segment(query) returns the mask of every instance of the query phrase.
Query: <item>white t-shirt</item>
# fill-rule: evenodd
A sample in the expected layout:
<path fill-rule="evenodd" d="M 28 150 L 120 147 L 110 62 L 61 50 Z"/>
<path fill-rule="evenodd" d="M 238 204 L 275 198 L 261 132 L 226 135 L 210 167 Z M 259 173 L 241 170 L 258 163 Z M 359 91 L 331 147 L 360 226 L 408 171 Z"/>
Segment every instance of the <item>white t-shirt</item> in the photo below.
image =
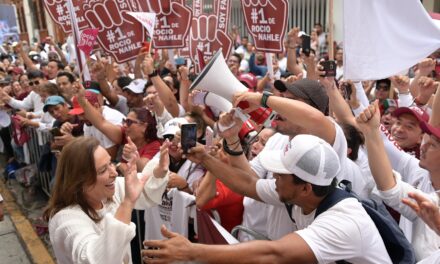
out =
<path fill-rule="evenodd" d="M 296 230 L 296 226 L 290 219 L 285 207 L 274 206 L 268 203 L 264 212 L 264 207 L 260 206 L 261 203 L 250 198 L 245 197 L 243 203 L 244 207 L 243 220 L 242 225 L 243 225 L 255 231 L 262 233 L 272 240 L 276 240 Z M 283 150 L 289 143 L 289 137 L 279 133 L 277 133 L 270 137 L 266 144 L 264 149 L 275 150 Z M 260 159 L 260 155 L 257 155 L 250 163 L 251 168 L 256 172 L 260 179 L 273 179 L 272 173 L 267 171 L 262 165 Z M 240 232 L 240 240 L 253 239 L 249 236 L 243 236 Z M 258 231 L 260 230 L 265 230 L 262 232 Z"/>
<path fill-rule="evenodd" d="M 105 148 L 109 148 L 115 145 L 115 143 L 113 142 L 94 126 L 90 126 L 84 125 L 83 129 L 84 133 L 84 136 L 90 136 L 94 137 L 99 141 L 101 146 Z M 122 125 L 122 121 L 125 117 L 123 114 L 116 110 L 103 105 L 103 109 L 102 114 L 104 119 L 115 125 L 123 126 Z"/>
<path fill-rule="evenodd" d="M 195 205 L 191 206 L 187 206 L 195 201 L 195 197 L 185 192 L 179 191 L 175 188 L 172 188 L 162 199 L 162 204 L 145 210 L 145 240 L 158 240 L 164 239 L 160 230 L 162 225 L 164 225 L 170 230 L 178 233 L 188 238 L 188 222 L 190 217 L 195 219 Z"/>
<path fill-rule="evenodd" d="M 43 109 L 44 105 L 40 96 L 40 95 L 33 91 L 31 91 L 22 101 L 11 98 L 11 99 L 8 103 L 12 108 L 19 109 L 24 109 L 28 112 L 31 108 L 35 114 L 39 114 L 43 113 Z"/>
<path fill-rule="evenodd" d="M 308 215 L 304 215 L 301 208 L 293 205 L 292 216 L 295 219 L 298 230 L 296 233 L 301 236 L 312 250 L 319 263 L 332 263 L 339 260 L 345 260 L 352 263 L 392 263 L 381 237 L 374 223 L 363 208 L 361 204 L 354 198 L 347 198 L 338 203 L 321 214 L 315 219 L 315 210 Z M 265 180 L 262 179 L 257 182 L 257 194 L 264 202 L 281 207 L 285 207 L 283 203 L 279 200 L 279 196 L 275 189 L 275 179 Z"/>
<path fill-rule="evenodd" d="M 401 202 L 402 198 L 406 198 L 409 192 L 417 192 L 422 193 L 419 188 L 416 188 L 407 183 L 400 180 L 400 175 L 397 174 L 396 180 L 397 184 L 390 190 L 383 192 L 379 191 L 380 196 L 387 205 L 402 214 L 400 226 L 405 235 L 412 244 L 414 248 L 416 256 L 416 260 L 420 261 L 421 260 L 428 257 L 436 252 L 440 247 L 440 237 L 421 220 L 412 209 Z M 437 205 L 438 197 L 435 192 L 423 193 Z M 425 181 L 430 183 L 429 179 L 425 177 Z M 419 185 L 425 185 L 426 183 Z"/>

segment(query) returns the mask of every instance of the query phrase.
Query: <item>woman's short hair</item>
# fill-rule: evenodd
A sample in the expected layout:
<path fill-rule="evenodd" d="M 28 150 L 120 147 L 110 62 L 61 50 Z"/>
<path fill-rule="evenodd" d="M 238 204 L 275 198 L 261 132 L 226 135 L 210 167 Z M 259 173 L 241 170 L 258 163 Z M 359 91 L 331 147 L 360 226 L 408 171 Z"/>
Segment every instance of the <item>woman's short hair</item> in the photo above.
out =
<path fill-rule="evenodd" d="M 147 143 L 157 140 L 158 140 L 157 131 L 157 124 L 156 120 L 149 110 L 145 108 L 134 108 L 130 110 L 136 114 L 137 119 L 143 123 L 147 124 L 147 127 L 144 133 L 144 139 L 145 139 Z"/>
<path fill-rule="evenodd" d="M 97 174 L 95 164 L 94 154 L 99 145 L 99 141 L 95 138 L 91 137 L 78 137 L 69 142 L 63 149 L 57 165 L 54 188 L 48 206 L 43 215 L 44 219 L 47 221 L 57 213 L 66 207 L 77 205 L 95 222 L 99 222 L 101 218 L 88 202 L 85 193 L 86 188 L 95 184 L 97 180 Z"/>

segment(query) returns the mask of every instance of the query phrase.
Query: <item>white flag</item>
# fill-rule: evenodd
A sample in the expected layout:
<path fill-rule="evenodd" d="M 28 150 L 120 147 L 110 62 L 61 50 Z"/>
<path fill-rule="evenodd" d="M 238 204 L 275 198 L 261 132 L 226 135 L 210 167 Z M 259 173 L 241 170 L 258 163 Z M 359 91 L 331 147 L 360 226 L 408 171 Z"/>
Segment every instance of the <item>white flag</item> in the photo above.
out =
<path fill-rule="evenodd" d="M 436 26 L 422 5 L 419 0 L 344 0 L 344 78 L 354 80 L 376 80 L 392 76 L 409 68 L 428 56 L 440 47 L 440 28 Z"/>
<path fill-rule="evenodd" d="M 147 30 L 148 33 L 151 39 L 153 38 L 155 25 L 156 21 L 156 13 L 144 12 L 126 12 L 140 22 Z"/>

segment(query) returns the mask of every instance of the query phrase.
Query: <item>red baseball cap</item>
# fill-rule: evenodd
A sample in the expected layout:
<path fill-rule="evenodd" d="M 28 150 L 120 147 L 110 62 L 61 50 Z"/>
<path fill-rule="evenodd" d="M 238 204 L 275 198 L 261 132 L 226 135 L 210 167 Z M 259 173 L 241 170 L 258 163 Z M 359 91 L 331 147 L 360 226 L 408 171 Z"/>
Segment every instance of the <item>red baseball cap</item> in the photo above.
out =
<path fill-rule="evenodd" d="M 394 116 L 397 117 L 403 114 L 405 114 L 407 113 L 412 115 L 416 117 L 420 124 L 429 121 L 429 116 L 427 112 L 420 108 L 415 106 L 410 106 L 412 107 L 401 107 L 396 109 L 393 113 Z"/>
<path fill-rule="evenodd" d="M 69 114 L 74 115 L 79 115 L 84 113 L 84 112 L 83 108 L 79 104 L 77 96 L 75 96 L 72 98 L 73 110 L 72 108 L 69 112 Z M 85 93 L 85 97 L 90 104 L 94 105 L 97 103 L 99 103 L 97 94 L 94 92 L 86 90 Z"/>
<path fill-rule="evenodd" d="M 420 124 L 422 131 L 430 135 L 433 135 L 439 139 L 440 139 L 440 127 L 435 127 L 426 122 L 424 122 Z"/>
<path fill-rule="evenodd" d="M 243 73 L 245 74 L 241 74 L 238 79 L 240 82 L 244 83 L 251 89 L 255 89 L 257 87 L 257 83 L 258 81 L 255 75 L 251 73 Z"/>

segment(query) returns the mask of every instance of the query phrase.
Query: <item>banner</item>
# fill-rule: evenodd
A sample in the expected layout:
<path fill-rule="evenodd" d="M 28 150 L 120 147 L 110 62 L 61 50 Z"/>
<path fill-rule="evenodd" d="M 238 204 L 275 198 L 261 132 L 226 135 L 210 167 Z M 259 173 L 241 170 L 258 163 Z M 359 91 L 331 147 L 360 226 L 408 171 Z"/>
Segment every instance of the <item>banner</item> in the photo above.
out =
<path fill-rule="evenodd" d="M 147 30 L 149 37 L 152 38 L 154 34 L 154 29 L 156 21 L 156 13 L 144 12 L 128 12 L 128 14 L 135 18 L 135 19 L 141 23 L 143 27 Z"/>
<path fill-rule="evenodd" d="M 181 48 L 185 46 L 187 37 L 190 29 L 192 17 L 192 10 L 185 5 L 183 0 L 150 0 L 148 1 L 141 1 L 141 9 L 147 12 L 153 12 L 157 14 L 156 19 L 155 30 L 153 40 L 153 46 L 158 49 L 164 49 Z"/>
<path fill-rule="evenodd" d="M 63 0 L 44 0 L 44 5 L 50 16 L 54 22 L 62 28 L 65 33 L 71 33 L 72 31 L 71 24 L 71 20 L 69 10 L 67 5 L 67 1 Z M 76 15 L 78 23 L 78 27 L 80 30 L 88 27 L 87 23 L 84 18 L 83 14 L 82 3 L 87 1 L 77 0 L 72 0 Z"/>
<path fill-rule="evenodd" d="M 100 29 L 97 38 L 100 45 L 105 51 L 113 56 L 117 63 L 120 63 L 132 60 L 136 58 L 143 43 L 146 39 L 146 33 L 144 27 L 134 18 L 127 13 L 130 12 L 141 12 L 140 7 L 137 1 L 134 0 L 128 1 L 98 0 L 91 1 L 84 1 L 83 7 L 85 20 L 86 20 L 90 28 Z"/>
<path fill-rule="evenodd" d="M 283 53 L 283 42 L 287 26 L 288 8 L 288 0 L 243 0 L 241 2 L 247 28 L 254 40 L 256 49 L 259 51 L 275 53 Z"/>
<path fill-rule="evenodd" d="M 17 20 L 15 7 L 14 5 L 10 5 L 0 4 L 0 45 L 3 43 L 8 43 L 12 44 L 14 42 L 18 42 L 19 40 L 19 29 L 16 22 Z"/>
<path fill-rule="evenodd" d="M 408 69 L 428 56 L 440 47 L 440 30 L 429 16 L 420 1 L 412 0 L 350 0 L 344 2 L 344 78 L 354 80 L 376 80 L 389 77 Z"/>
<path fill-rule="evenodd" d="M 203 0 L 193 0 L 193 16 L 190 35 L 190 52 L 192 60 L 195 62 L 195 65 L 199 65 L 198 60 L 198 49 L 204 54 L 204 59 L 207 63 L 212 58 L 216 51 L 222 48 L 222 51 L 225 58 L 228 58 L 232 47 L 232 41 L 228 34 L 228 29 L 230 9 L 230 4 L 231 0 L 214 0 L 214 7 L 213 14 L 203 13 Z"/>
<path fill-rule="evenodd" d="M 84 29 L 81 33 L 78 44 L 77 43 L 78 48 L 84 52 L 87 57 L 89 57 L 92 50 L 96 42 L 96 40 L 98 33 L 98 29 Z"/>

